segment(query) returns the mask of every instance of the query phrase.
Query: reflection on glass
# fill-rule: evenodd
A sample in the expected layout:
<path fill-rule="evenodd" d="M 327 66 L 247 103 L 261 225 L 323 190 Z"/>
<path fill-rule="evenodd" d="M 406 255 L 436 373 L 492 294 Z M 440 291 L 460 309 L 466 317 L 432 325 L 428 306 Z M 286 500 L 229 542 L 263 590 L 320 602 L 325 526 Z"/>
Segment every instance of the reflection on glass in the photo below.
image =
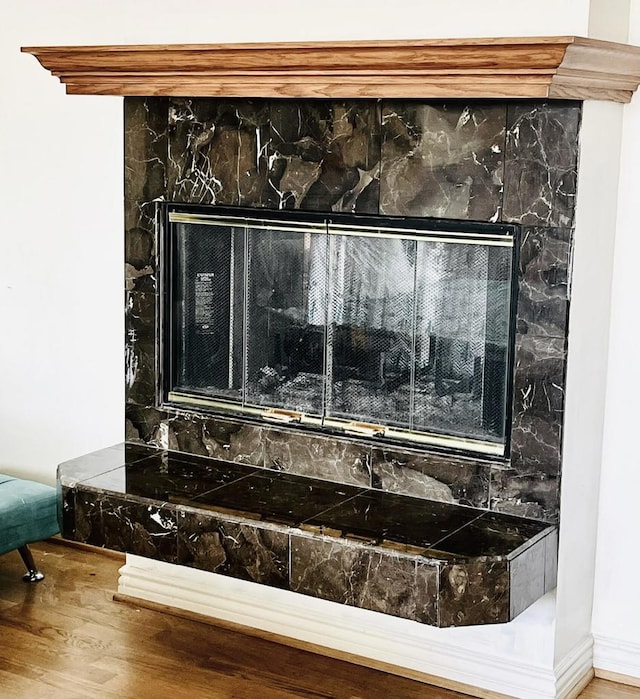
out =
<path fill-rule="evenodd" d="M 212 396 L 242 400 L 243 359 L 244 253 L 244 229 L 227 225 L 223 226 L 176 224 L 174 242 L 174 268 L 172 273 L 174 288 L 174 326 L 177 331 L 174 335 L 174 360 L 176 367 L 176 388 Z"/>
<path fill-rule="evenodd" d="M 323 406 L 326 308 L 326 234 L 319 232 L 303 232 L 272 229 L 249 229 L 248 234 L 248 261 L 247 278 L 248 296 L 247 319 L 247 379 L 246 400 L 250 404 L 280 407 L 290 410 L 321 414 Z"/>
<path fill-rule="evenodd" d="M 503 439 L 504 433 L 509 307 L 511 268 L 511 250 L 507 248 L 465 244 L 420 242 L 418 246 L 418 269 L 416 289 L 416 349 L 415 382 L 413 393 L 413 429 L 420 430 L 428 429 L 463 436 L 490 439 Z"/>
<path fill-rule="evenodd" d="M 414 328 L 414 286 L 416 247 L 415 241 L 392 238 L 368 238 L 355 235 L 332 235 L 330 250 L 330 316 L 328 329 L 330 354 L 327 403 L 327 414 L 336 417 L 410 427 L 410 394 Z"/>
<path fill-rule="evenodd" d="M 237 402 L 241 406 L 278 408 L 336 421 L 372 423 L 417 433 L 429 432 L 503 444 L 506 417 L 513 241 L 509 236 L 484 243 L 482 236 L 434 235 L 322 224 L 281 224 L 271 221 L 243 225 L 240 218 L 237 223 L 174 224 L 173 346 L 176 380 L 173 389 Z"/>

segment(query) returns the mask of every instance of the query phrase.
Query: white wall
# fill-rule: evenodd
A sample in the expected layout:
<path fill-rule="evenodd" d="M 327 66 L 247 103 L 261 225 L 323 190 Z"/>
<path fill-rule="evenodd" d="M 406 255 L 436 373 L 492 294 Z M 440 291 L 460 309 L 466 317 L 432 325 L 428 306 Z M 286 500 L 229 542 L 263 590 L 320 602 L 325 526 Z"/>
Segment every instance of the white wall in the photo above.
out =
<path fill-rule="evenodd" d="M 618 172 L 622 134 L 623 106 L 612 102 L 587 101 L 583 105 L 576 219 L 576 231 L 573 251 L 566 386 L 565 418 L 563 429 L 563 457 L 560 508 L 561 512 L 556 622 L 555 658 L 559 661 L 569 653 L 579 640 L 590 636 L 595 555 L 603 432 L 611 291 L 618 193 Z M 603 179 L 602 172 L 610 173 Z"/>
<path fill-rule="evenodd" d="M 625 28 L 624 11 L 629 0 L 593 0 L 591 17 L 589 0 L 540 0 L 534 4 L 527 0 L 460 0 L 453 4 L 423 0 L 396 0 L 390 12 L 388 0 L 370 0 L 366 3 L 325 0 L 320 11 L 284 0 L 216 4 L 206 0 L 178 3 L 167 0 L 55 0 L 24 0 L 4 6 L 0 28 L 0 204 L 0 317 L 3 329 L 0 356 L 0 469 L 53 483 L 56 463 L 123 439 L 122 208 L 122 119 L 120 98 L 64 96 L 63 88 L 29 56 L 18 53 L 20 45 L 298 40 L 570 34 L 615 38 Z M 626 616 L 634 592 L 621 576 L 638 577 L 638 565 L 615 535 L 616 527 L 638 526 L 637 516 L 618 507 L 622 494 L 631 502 L 640 469 L 632 448 L 613 444 L 614 433 L 627 423 L 631 433 L 639 412 L 626 397 L 633 382 L 621 372 L 633 359 L 626 346 L 636 329 L 623 327 L 632 310 L 630 257 L 638 245 L 631 220 L 639 156 L 638 97 L 627 112 L 625 141 L 636 149 L 624 162 L 621 232 L 617 261 L 618 281 L 614 290 L 614 331 L 611 349 L 614 360 L 609 378 L 611 404 L 608 414 L 600 541 L 603 551 L 613 551 L 619 562 L 618 572 L 612 573 L 603 555 L 598 574 L 595 627 L 633 642 L 640 642 Z M 540 670 L 553 670 L 554 596 L 542 600 L 512 625 L 460 632 L 452 643 L 469 649 L 488 648 L 503 660 Z M 569 647 L 582 634 L 585 615 L 562 643 Z M 446 638 L 436 629 L 425 629 L 424 643 Z M 574 531 L 563 545 L 566 552 L 582 544 Z M 624 17 L 619 22 L 611 20 L 614 11 Z M 637 25 L 637 0 L 632 0 Z M 629 270 L 629 280 L 619 280 Z"/>
<path fill-rule="evenodd" d="M 640 227 L 638 219 L 638 189 L 640 185 L 640 100 L 636 97 L 625 110 L 621 170 L 621 181 L 615 255 L 609 366 L 602 471 L 593 629 L 595 637 L 595 666 L 609 671 L 640 676 L 640 595 L 638 591 L 640 538 L 640 508 L 637 503 L 640 490 L 640 452 L 635 439 L 640 421 L 640 371 L 637 365 L 640 354 L 640 341 L 638 265 L 640 258 Z M 629 42 L 640 46 L 640 1 L 632 0 L 632 9 Z"/>

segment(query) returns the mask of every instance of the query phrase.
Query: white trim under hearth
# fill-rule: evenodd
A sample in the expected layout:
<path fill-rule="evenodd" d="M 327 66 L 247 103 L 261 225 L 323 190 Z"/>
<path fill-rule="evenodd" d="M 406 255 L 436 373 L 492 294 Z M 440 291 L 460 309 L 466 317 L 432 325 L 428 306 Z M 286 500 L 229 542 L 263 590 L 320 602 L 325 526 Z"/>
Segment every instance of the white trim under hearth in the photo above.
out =
<path fill-rule="evenodd" d="M 515 654 L 507 642 L 500 647 L 482 642 L 480 632 L 477 638 L 461 629 L 433 629 L 417 623 L 223 576 L 128 555 L 126 565 L 120 569 L 118 593 L 130 600 L 150 603 L 253 629 L 333 651 L 374 667 L 389 668 L 405 676 L 424 679 L 450 688 L 463 686 L 477 696 L 487 698 L 499 696 L 527 699 L 574 699 L 592 676 L 592 639 L 585 639 L 554 668 L 551 651 L 548 664 L 527 661 L 527 651 Z M 528 627 L 533 622 L 543 643 L 547 639 L 549 648 L 553 648 L 555 596 L 551 592 L 526 611 Z"/>

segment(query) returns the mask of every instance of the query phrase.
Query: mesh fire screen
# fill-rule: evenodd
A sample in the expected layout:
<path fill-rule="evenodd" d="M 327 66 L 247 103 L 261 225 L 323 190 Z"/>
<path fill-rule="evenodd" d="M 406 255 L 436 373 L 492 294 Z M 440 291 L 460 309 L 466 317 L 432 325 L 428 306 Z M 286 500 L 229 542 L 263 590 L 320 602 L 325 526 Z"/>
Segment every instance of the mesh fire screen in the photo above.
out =
<path fill-rule="evenodd" d="M 238 412 L 281 422 L 293 422 L 366 436 L 426 442 L 498 454 L 504 452 L 508 414 L 512 336 L 514 246 L 515 227 L 448 223 L 413 220 L 300 217 L 271 213 L 259 219 L 256 212 L 179 210 L 175 205 L 169 209 L 165 250 L 165 398 L 171 402 Z"/>

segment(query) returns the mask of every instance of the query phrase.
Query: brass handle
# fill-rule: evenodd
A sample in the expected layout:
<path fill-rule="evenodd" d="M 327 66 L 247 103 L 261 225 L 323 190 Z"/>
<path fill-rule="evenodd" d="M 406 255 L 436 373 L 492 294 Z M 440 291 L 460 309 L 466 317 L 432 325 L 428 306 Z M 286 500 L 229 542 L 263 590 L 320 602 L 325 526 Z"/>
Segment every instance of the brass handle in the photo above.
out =
<path fill-rule="evenodd" d="M 261 417 L 266 420 L 279 423 L 286 424 L 299 423 L 301 420 L 302 414 L 298 412 L 273 408 L 261 413 Z"/>
<path fill-rule="evenodd" d="M 370 437 L 383 436 L 385 432 L 385 427 L 381 425 L 357 422 L 350 422 L 345 427 L 345 433 L 357 436 Z"/>

